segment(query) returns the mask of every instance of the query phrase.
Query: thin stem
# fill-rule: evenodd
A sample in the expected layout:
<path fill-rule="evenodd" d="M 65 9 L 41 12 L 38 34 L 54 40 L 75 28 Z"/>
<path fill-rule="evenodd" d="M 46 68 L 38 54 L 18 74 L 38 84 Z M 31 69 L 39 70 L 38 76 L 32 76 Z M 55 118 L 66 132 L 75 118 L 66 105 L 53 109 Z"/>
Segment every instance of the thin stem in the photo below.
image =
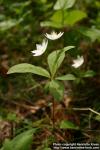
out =
<path fill-rule="evenodd" d="M 55 115 L 54 111 L 55 103 L 53 98 L 52 105 L 52 123 L 53 129 L 53 133 L 54 135 L 55 123 Z"/>
<path fill-rule="evenodd" d="M 62 18 L 61 23 L 63 27 L 64 25 L 64 8 L 65 4 L 60 10 L 61 10 Z M 62 6 L 61 1 L 59 1 L 60 8 Z"/>
<path fill-rule="evenodd" d="M 96 114 L 100 116 L 100 113 L 90 108 L 71 108 L 74 110 L 84 110 L 82 111 L 86 110 L 84 111 L 88 110 L 91 111 L 91 112 Z"/>

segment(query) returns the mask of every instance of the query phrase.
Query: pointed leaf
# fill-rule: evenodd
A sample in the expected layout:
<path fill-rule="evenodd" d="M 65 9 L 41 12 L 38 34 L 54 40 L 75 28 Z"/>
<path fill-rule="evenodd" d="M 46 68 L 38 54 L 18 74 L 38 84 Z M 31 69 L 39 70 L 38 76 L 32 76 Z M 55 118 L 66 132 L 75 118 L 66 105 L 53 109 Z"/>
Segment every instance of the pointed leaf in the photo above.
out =
<path fill-rule="evenodd" d="M 68 25 L 72 26 L 73 25 L 79 21 L 87 17 L 87 14 L 84 12 L 80 10 L 73 10 L 68 12 L 66 17 L 65 24 Z"/>
<path fill-rule="evenodd" d="M 7 73 L 7 74 L 16 73 L 29 73 L 38 74 L 36 75 L 44 76 L 49 78 L 50 76 L 49 72 L 43 68 L 38 66 L 30 65 L 32 64 L 23 63 L 21 64 L 16 65 L 12 67 L 11 67 Z"/>
<path fill-rule="evenodd" d="M 32 145 L 33 133 L 35 133 L 37 129 L 32 129 L 27 131 L 26 131 L 18 135 L 13 139 L 11 141 L 7 141 L 4 143 L 3 150 L 14 150 L 12 149 L 17 150 L 26 150 L 30 149 L 31 143 Z"/>
<path fill-rule="evenodd" d="M 58 22 L 48 21 L 44 21 L 40 23 L 41 27 L 47 27 L 60 28 L 62 27 L 62 24 L 60 22 L 56 23 Z"/>
<path fill-rule="evenodd" d="M 16 137 L 14 138 L 12 144 L 13 142 L 13 146 L 14 150 L 26 150 L 30 149 L 30 146 L 32 142 L 33 134 L 35 131 L 36 133 L 36 128 L 35 130 L 31 129 L 33 130 L 26 131 L 23 133 L 22 133 Z"/>
<path fill-rule="evenodd" d="M 64 75 L 56 78 L 58 80 L 75 80 L 77 78 L 75 76 L 71 74 L 66 74 L 68 75 Z"/>
<path fill-rule="evenodd" d="M 56 10 L 58 11 L 55 11 L 51 17 L 49 18 L 50 19 L 45 21 L 47 22 L 43 22 L 42 21 L 41 26 L 53 27 L 58 28 L 62 28 L 67 26 L 65 25 L 69 26 L 72 26 L 76 23 L 87 17 L 87 16 L 86 12 L 79 10 L 72 10 L 68 11 L 64 10 L 62 15 L 62 11 L 60 10 Z M 62 21 L 63 19 L 63 23 Z"/>
<path fill-rule="evenodd" d="M 55 51 L 49 54 L 48 59 L 48 63 L 50 71 L 52 75 L 55 75 L 56 72 L 58 68 L 59 68 L 61 64 L 64 59 L 65 55 L 65 53 L 60 51 L 61 50 L 56 50 L 58 51 Z"/>
<path fill-rule="evenodd" d="M 54 5 L 54 9 L 57 10 L 62 9 L 66 9 L 70 8 L 74 5 L 76 0 L 57 0 L 56 4 Z"/>
<path fill-rule="evenodd" d="M 85 72 L 83 76 L 84 77 L 93 77 L 95 74 L 95 72 L 91 70 L 89 70 Z"/>
<path fill-rule="evenodd" d="M 63 50 L 65 52 L 73 48 L 75 48 L 75 46 L 66 46 L 68 47 L 64 47 Z"/>

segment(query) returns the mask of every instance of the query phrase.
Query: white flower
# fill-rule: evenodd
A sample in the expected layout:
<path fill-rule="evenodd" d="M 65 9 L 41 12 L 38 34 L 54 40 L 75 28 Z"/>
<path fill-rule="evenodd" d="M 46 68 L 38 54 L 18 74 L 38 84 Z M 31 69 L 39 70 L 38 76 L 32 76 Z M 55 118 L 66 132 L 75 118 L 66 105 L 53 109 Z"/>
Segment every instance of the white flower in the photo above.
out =
<path fill-rule="evenodd" d="M 47 47 L 48 43 L 48 40 L 44 39 L 43 40 L 42 44 L 36 44 L 36 46 L 37 50 L 33 50 L 33 52 L 32 50 L 33 56 L 38 56 L 42 55 L 45 51 Z"/>
<path fill-rule="evenodd" d="M 51 34 L 46 33 L 46 35 L 45 35 L 48 39 L 53 40 L 55 40 L 61 37 L 64 33 L 65 32 L 61 32 L 57 34 L 57 33 L 53 31 L 52 33 L 51 31 Z"/>
<path fill-rule="evenodd" d="M 84 63 L 84 59 L 83 56 L 77 56 L 77 59 L 73 60 L 73 64 L 71 65 L 75 68 L 78 68 L 79 67 Z"/>

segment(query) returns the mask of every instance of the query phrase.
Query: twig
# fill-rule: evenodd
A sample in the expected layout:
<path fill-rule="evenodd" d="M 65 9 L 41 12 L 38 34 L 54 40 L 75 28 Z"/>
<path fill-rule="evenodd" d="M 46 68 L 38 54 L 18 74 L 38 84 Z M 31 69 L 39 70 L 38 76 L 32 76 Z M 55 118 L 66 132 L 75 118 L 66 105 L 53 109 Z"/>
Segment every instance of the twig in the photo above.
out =
<path fill-rule="evenodd" d="M 96 114 L 100 116 L 100 113 L 90 108 L 71 108 L 74 110 L 81 110 L 86 111 L 87 110 L 91 111 L 91 112 Z"/>

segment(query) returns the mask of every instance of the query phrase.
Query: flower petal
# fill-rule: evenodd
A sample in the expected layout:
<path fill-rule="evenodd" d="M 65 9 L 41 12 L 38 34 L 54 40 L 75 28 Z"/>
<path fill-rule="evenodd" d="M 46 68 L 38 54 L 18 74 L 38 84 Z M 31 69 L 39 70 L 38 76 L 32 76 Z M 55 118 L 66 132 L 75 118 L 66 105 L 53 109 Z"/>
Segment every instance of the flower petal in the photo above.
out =
<path fill-rule="evenodd" d="M 34 50 L 36 51 L 32 51 L 33 55 L 34 56 L 38 56 L 42 55 L 43 52 L 39 50 Z"/>
<path fill-rule="evenodd" d="M 83 56 L 77 56 L 77 59 L 73 60 L 73 64 L 71 65 L 75 68 L 78 68 L 79 67 L 84 63 L 84 59 Z"/>
<path fill-rule="evenodd" d="M 42 45 L 42 46 L 44 50 L 45 51 L 47 47 L 48 43 L 48 40 L 46 39 L 44 39 Z"/>
<path fill-rule="evenodd" d="M 48 39 L 53 40 L 55 40 L 61 37 L 64 33 L 65 32 L 60 32 L 58 35 L 56 32 L 52 31 L 51 34 L 46 33 L 45 35 Z"/>
<path fill-rule="evenodd" d="M 39 44 L 36 44 L 36 46 L 37 50 L 41 50 L 42 48 L 43 47 Z"/>
<path fill-rule="evenodd" d="M 33 52 L 32 50 L 33 56 L 38 56 L 42 55 L 45 51 L 47 47 L 48 43 L 48 40 L 47 39 L 43 39 L 43 40 L 42 44 L 36 44 L 36 46 L 37 50 L 33 50 Z"/>

